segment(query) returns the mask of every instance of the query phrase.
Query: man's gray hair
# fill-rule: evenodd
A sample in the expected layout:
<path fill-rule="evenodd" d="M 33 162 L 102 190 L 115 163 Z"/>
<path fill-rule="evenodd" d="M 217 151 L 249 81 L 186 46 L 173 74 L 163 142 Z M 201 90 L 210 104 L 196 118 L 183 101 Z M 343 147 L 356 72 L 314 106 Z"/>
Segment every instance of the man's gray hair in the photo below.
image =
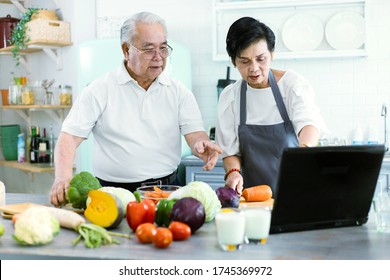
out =
<path fill-rule="evenodd" d="M 121 27 L 120 38 L 121 45 L 125 43 L 127 44 L 131 43 L 134 38 L 136 34 L 136 25 L 140 23 L 147 24 L 161 24 L 163 27 L 166 34 L 167 34 L 167 30 L 165 20 L 158 16 L 152 13 L 148 12 L 141 12 L 136 14 L 135 14 L 125 21 Z"/>

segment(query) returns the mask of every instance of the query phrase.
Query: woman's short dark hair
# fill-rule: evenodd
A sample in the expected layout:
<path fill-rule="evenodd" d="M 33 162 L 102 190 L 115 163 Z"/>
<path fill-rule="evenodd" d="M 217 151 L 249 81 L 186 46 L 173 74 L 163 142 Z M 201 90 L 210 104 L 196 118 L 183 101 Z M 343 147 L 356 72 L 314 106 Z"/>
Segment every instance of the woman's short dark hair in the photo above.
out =
<path fill-rule="evenodd" d="M 242 17 L 233 23 L 230 27 L 227 34 L 226 41 L 226 50 L 232 61 L 235 65 L 235 59 L 240 53 L 240 52 L 248 47 L 253 43 L 263 40 L 267 41 L 268 50 L 273 53 L 275 46 L 275 36 L 272 30 L 268 26 L 256 19 L 249 17 Z"/>

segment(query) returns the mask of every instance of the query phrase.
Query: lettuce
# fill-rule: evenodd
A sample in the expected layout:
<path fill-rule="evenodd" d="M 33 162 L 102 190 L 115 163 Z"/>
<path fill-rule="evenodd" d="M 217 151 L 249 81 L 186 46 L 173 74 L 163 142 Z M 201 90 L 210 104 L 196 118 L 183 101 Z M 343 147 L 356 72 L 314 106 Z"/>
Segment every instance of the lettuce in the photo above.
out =
<path fill-rule="evenodd" d="M 196 199 L 201 202 L 205 210 L 206 216 L 205 222 L 209 222 L 213 220 L 217 212 L 219 212 L 221 208 L 221 203 L 216 193 L 207 183 L 199 181 L 193 181 L 186 185 L 171 193 L 168 199 L 180 199 L 186 197 L 191 197 Z"/>

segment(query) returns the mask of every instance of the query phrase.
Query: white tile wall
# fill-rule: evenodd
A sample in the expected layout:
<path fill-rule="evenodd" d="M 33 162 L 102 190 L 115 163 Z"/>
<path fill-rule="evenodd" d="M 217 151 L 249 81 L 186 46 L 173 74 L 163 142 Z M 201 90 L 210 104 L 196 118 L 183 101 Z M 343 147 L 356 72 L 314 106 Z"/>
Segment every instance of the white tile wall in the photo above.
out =
<path fill-rule="evenodd" d="M 292 69 L 306 76 L 311 82 L 316 91 L 316 99 L 331 132 L 329 137 L 336 136 L 345 138 L 351 142 L 351 132 L 356 126 L 360 126 L 364 131 L 368 131 L 368 127 L 373 127 L 378 130 L 379 140 L 383 142 L 383 119 L 380 115 L 381 105 L 385 102 L 390 106 L 390 17 L 390 1 L 384 0 L 367 0 L 367 39 L 368 57 L 288 60 L 275 60 L 272 67 L 282 69 Z M 206 129 L 216 124 L 217 91 L 216 86 L 218 79 L 224 79 L 226 75 L 226 68 L 230 62 L 212 62 L 212 34 L 211 30 L 212 22 L 212 1 L 208 0 L 186 1 L 171 0 L 159 2 L 147 0 L 129 4 L 123 0 L 117 0 L 107 3 L 101 0 L 97 0 L 97 16 L 122 16 L 144 10 L 154 12 L 166 19 L 170 38 L 175 40 L 189 47 L 192 52 L 193 70 L 193 91 L 200 105 Z M 231 79 L 239 78 L 236 70 L 231 68 Z"/>

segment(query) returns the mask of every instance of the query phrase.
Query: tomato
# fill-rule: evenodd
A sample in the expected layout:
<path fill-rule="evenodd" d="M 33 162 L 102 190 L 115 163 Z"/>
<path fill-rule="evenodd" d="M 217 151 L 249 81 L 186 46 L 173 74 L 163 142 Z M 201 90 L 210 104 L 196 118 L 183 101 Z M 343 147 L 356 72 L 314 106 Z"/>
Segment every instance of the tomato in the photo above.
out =
<path fill-rule="evenodd" d="M 171 222 L 168 228 L 172 233 L 173 237 L 173 240 L 177 241 L 182 240 L 184 240 L 190 237 L 191 233 L 191 228 L 186 224 L 178 221 L 175 221 Z"/>
<path fill-rule="evenodd" d="M 142 223 L 144 224 L 140 224 L 136 229 L 136 232 L 135 232 L 138 239 L 141 243 L 152 243 L 153 241 L 153 236 L 156 234 L 157 228 L 154 224 L 150 223 Z"/>
<path fill-rule="evenodd" d="M 168 228 L 158 227 L 156 233 L 153 237 L 153 241 L 154 245 L 158 248 L 165 248 L 169 246 L 172 243 L 173 237 L 172 233 Z"/>

